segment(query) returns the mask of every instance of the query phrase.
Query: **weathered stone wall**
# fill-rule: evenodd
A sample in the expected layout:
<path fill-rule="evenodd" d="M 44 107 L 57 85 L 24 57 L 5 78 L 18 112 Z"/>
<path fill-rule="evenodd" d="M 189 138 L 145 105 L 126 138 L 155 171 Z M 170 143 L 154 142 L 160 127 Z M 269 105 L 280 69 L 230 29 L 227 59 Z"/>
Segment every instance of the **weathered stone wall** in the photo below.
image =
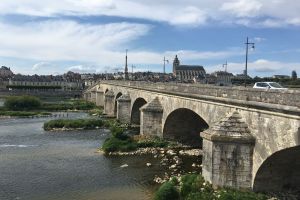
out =
<path fill-rule="evenodd" d="M 104 106 L 104 92 L 102 91 L 97 91 L 96 94 L 96 105 L 99 106 Z"/>
<path fill-rule="evenodd" d="M 91 97 L 90 101 L 94 103 L 96 103 L 96 91 L 92 91 L 91 93 Z"/>
<path fill-rule="evenodd" d="M 114 110 L 115 106 L 115 101 L 114 94 L 112 91 L 111 93 L 107 93 L 105 94 L 104 105 L 104 114 L 108 115 L 109 116 L 114 116 L 115 114 Z"/>
<path fill-rule="evenodd" d="M 129 93 L 131 98 L 131 111 L 135 99 L 142 98 L 149 102 L 157 96 L 163 108 L 163 113 L 157 115 L 162 115 L 162 122 L 153 119 L 160 117 L 156 117 L 150 116 L 154 113 L 142 113 L 141 118 L 145 123 L 141 124 L 141 134 L 148 134 L 144 131 L 151 126 L 155 126 L 153 130 L 150 134 L 158 135 L 162 137 L 165 124 L 168 116 L 174 111 L 180 108 L 185 108 L 195 112 L 210 126 L 220 121 L 226 114 L 234 111 L 238 111 L 256 139 L 253 155 L 252 184 L 258 170 L 266 159 L 276 152 L 294 146 L 300 145 L 300 112 L 299 108 L 265 103 L 253 103 L 246 100 L 252 99 L 259 94 L 263 96 L 270 96 L 265 99 L 261 97 L 262 101 L 273 103 L 276 102 L 281 102 L 280 97 L 284 104 L 294 105 L 299 96 L 292 92 L 260 92 L 247 89 L 233 90 L 231 92 L 236 94 L 236 98 L 241 99 L 240 92 L 249 95 L 245 100 L 241 100 L 237 103 L 232 103 L 232 94 L 225 94 L 225 87 L 220 87 L 221 93 L 217 93 L 209 98 L 201 98 L 195 97 L 195 94 L 190 94 L 185 96 L 180 94 L 170 93 L 162 87 L 160 91 L 147 90 L 148 85 L 141 89 L 133 87 L 128 87 L 123 82 L 123 86 L 117 86 L 110 83 L 102 83 L 100 86 L 102 91 L 111 90 L 115 94 L 120 93 Z M 217 86 L 212 88 L 207 88 L 208 92 L 219 91 Z M 185 87 L 183 92 L 191 92 L 190 88 Z M 205 93 L 199 89 L 199 93 Z M 275 95 L 274 100 L 271 94 Z M 222 97 L 227 95 L 227 99 Z M 291 97 L 291 101 L 287 100 Z M 223 96 L 217 97 L 214 96 Z"/>
<path fill-rule="evenodd" d="M 128 98 L 124 98 L 122 95 L 117 101 L 117 119 L 122 123 L 129 124 L 130 122 L 130 118 L 131 118 L 130 114 L 131 101 L 129 95 Z"/>
<path fill-rule="evenodd" d="M 159 112 L 143 111 L 141 113 L 141 117 L 140 134 L 143 135 L 160 136 L 162 135 L 161 131 L 162 123 L 162 113 Z"/>

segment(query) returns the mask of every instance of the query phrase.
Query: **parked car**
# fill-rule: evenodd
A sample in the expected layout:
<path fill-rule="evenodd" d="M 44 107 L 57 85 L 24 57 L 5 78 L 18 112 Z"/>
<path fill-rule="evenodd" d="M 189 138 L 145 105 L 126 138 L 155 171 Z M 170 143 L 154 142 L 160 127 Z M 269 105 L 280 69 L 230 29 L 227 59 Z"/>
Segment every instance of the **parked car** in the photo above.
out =
<path fill-rule="evenodd" d="M 279 84 L 275 82 L 256 82 L 253 87 L 254 88 L 260 89 L 264 89 L 269 90 L 267 89 L 282 90 L 287 90 L 287 88 L 285 88 Z"/>

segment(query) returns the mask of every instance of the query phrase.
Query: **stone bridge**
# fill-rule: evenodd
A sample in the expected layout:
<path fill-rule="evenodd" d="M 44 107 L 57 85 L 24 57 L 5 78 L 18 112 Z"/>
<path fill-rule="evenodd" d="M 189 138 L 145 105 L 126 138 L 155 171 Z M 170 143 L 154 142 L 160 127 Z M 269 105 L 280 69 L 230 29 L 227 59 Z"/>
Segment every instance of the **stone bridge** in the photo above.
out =
<path fill-rule="evenodd" d="M 265 91 L 254 89 L 181 84 L 170 83 L 127 82 L 123 81 L 103 81 L 84 92 L 84 98 L 104 107 L 105 114 L 116 117 L 124 123 L 140 124 L 140 134 L 157 136 L 176 140 L 198 146 L 203 149 L 202 167 L 202 173 L 206 180 L 217 186 L 226 186 L 238 188 L 251 188 L 256 191 L 269 191 L 300 190 L 300 91 Z"/>

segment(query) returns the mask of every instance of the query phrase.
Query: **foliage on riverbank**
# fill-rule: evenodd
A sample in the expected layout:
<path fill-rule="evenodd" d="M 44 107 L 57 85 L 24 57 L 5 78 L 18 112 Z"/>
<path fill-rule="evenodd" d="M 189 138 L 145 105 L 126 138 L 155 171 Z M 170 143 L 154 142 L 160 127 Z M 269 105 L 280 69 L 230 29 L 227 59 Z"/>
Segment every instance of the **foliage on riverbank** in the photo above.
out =
<path fill-rule="evenodd" d="M 60 119 L 56 120 L 52 120 L 44 123 L 44 127 L 43 125 L 44 130 L 48 131 L 58 129 L 94 129 L 103 127 L 105 123 L 100 119 Z"/>
<path fill-rule="evenodd" d="M 158 190 L 155 195 L 155 200 L 170 200 L 168 199 L 177 200 L 235 200 L 240 200 L 244 199 L 251 200 L 266 200 L 269 198 L 265 195 L 256 193 L 249 191 L 242 191 L 226 188 L 214 190 L 211 184 L 205 181 L 201 175 L 191 174 L 182 176 L 181 178 L 174 177 L 168 181 L 163 184 Z"/>
<path fill-rule="evenodd" d="M 111 128 L 110 129 L 112 135 L 110 138 L 106 139 L 103 145 L 102 144 L 102 149 L 105 153 L 116 152 L 123 152 L 134 151 L 138 149 L 139 148 L 145 148 L 149 147 L 158 148 L 163 148 L 173 146 L 173 143 L 167 141 L 161 138 L 157 137 L 147 137 L 138 135 L 134 136 L 129 135 L 124 132 L 126 132 L 126 128 L 124 128 L 120 127 L 120 124 L 114 124 L 112 123 L 107 126 Z"/>
<path fill-rule="evenodd" d="M 51 113 L 47 112 L 38 112 L 22 111 L 8 111 L 0 110 L 0 116 L 15 117 L 27 117 L 44 116 L 48 116 L 52 115 Z"/>
<path fill-rule="evenodd" d="M 58 104 L 50 103 L 45 103 L 42 105 L 42 109 L 44 110 L 51 111 L 58 111 L 75 110 L 88 110 L 95 109 L 96 107 L 96 105 L 94 103 L 83 100 L 73 100 Z"/>
<path fill-rule="evenodd" d="M 24 111 L 35 110 L 40 108 L 42 104 L 39 98 L 32 96 L 9 96 L 11 97 L 6 97 L 4 104 L 4 106 L 7 110 L 18 111 Z"/>

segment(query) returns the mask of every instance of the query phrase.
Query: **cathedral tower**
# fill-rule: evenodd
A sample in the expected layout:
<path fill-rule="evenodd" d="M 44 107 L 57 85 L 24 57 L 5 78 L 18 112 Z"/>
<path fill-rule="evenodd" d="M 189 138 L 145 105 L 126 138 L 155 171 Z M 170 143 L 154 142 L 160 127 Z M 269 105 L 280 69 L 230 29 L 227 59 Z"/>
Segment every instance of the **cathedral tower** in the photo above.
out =
<path fill-rule="evenodd" d="M 178 58 L 176 54 L 174 61 L 173 62 L 173 75 L 176 76 L 176 68 L 179 67 L 180 63 L 179 59 Z"/>

